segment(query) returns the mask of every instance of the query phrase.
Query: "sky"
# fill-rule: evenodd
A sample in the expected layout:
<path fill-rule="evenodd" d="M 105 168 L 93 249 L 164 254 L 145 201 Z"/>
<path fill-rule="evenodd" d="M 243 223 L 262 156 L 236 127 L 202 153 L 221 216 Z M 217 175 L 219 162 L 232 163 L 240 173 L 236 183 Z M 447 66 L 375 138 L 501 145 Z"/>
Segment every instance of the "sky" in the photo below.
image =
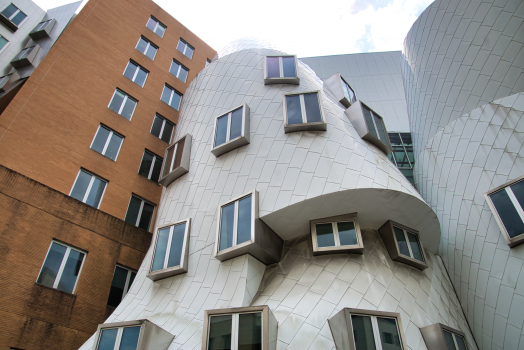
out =
<path fill-rule="evenodd" d="M 305 57 L 368 52 L 402 50 L 404 38 L 417 17 L 434 0 L 265 0 L 261 1 L 239 0 L 153 0 L 180 22 L 217 51 L 232 41 L 247 37 L 259 38 L 290 54 L 295 54 L 299 57 Z M 45 10 L 68 3 L 74 0 L 32 0 Z"/>

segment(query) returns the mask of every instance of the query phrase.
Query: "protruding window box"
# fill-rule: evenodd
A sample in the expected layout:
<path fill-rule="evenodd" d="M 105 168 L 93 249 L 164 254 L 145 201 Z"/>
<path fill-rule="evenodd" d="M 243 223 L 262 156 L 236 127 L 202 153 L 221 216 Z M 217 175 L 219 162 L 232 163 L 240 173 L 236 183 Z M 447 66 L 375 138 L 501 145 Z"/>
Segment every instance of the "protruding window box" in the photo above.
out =
<path fill-rule="evenodd" d="M 15 32 L 23 22 L 27 19 L 27 15 L 23 12 L 16 6 L 12 2 L 8 6 L 3 9 L 0 13 L 0 20 L 9 28 Z"/>
<path fill-rule="evenodd" d="M 310 91 L 308 92 L 303 92 L 283 95 L 284 132 L 287 133 L 299 131 L 327 131 L 327 124 L 324 115 L 321 93 L 320 91 Z"/>
<path fill-rule="evenodd" d="M 407 264 L 422 270 L 428 268 L 427 259 L 422 244 L 420 243 L 418 231 L 412 229 L 405 226 L 389 220 L 379 229 L 379 233 L 392 260 Z"/>
<path fill-rule="evenodd" d="M 325 81 L 325 83 L 330 90 L 335 96 L 337 100 L 347 108 L 349 108 L 352 104 L 356 102 L 356 96 L 354 91 L 351 87 L 342 77 L 339 72 L 337 73 Z"/>
<path fill-rule="evenodd" d="M 113 349 L 120 349 L 120 344 L 125 344 L 130 348 L 138 350 L 146 350 L 150 349 L 161 350 L 167 350 L 175 336 L 145 318 L 140 320 L 128 321 L 114 323 L 100 324 L 95 335 L 95 341 L 92 350 Z"/>
<path fill-rule="evenodd" d="M 0 93 L 2 93 L 6 91 L 12 86 L 14 82 L 18 81 L 20 79 L 20 75 L 15 71 L 14 72 L 9 74 L 2 77 L 0 77 Z"/>
<path fill-rule="evenodd" d="M 300 80 L 297 74 L 297 57 L 295 56 L 283 55 L 285 56 L 266 56 L 264 62 L 264 85 L 275 84 L 289 84 L 298 85 L 300 84 Z"/>
<path fill-rule="evenodd" d="M 358 100 L 345 111 L 345 113 L 361 138 L 372 143 L 380 149 L 387 155 L 392 152 L 391 146 L 386 128 L 382 118 L 370 108 L 359 100 Z"/>
<path fill-rule="evenodd" d="M 191 150 L 192 137 L 190 134 L 186 134 L 166 149 L 162 171 L 160 180 L 158 182 L 166 187 L 175 180 L 189 171 L 190 154 Z"/>
<path fill-rule="evenodd" d="M 279 262 L 281 255 L 283 244 L 283 240 L 270 228 L 265 223 L 259 219 L 258 212 L 259 208 L 258 203 L 258 192 L 255 190 L 227 202 L 221 205 L 218 210 L 218 219 L 215 248 L 215 258 L 221 261 L 223 261 L 246 254 L 250 254 L 263 263 L 267 265 Z"/>
<path fill-rule="evenodd" d="M 420 328 L 424 341 L 428 350 L 439 350 L 443 349 L 456 350 L 466 350 L 470 349 L 467 346 L 464 333 L 460 331 L 447 326 L 440 323 L 437 323 L 432 325 Z"/>
<path fill-rule="evenodd" d="M 313 253 L 315 255 L 345 253 L 355 253 L 362 254 L 364 249 L 360 227 L 358 221 L 357 213 L 348 214 L 310 221 L 312 239 Z"/>
<path fill-rule="evenodd" d="M 41 47 L 37 44 L 24 48 L 10 63 L 14 68 L 18 68 L 31 64 L 34 60 L 40 48 Z"/>
<path fill-rule="evenodd" d="M 243 104 L 243 105 L 233 109 L 219 116 L 215 119 L 215 123 L 213 145 L 211 152 L 217 157 L 234 149 L 250 143 L 250 110 L 248 104 Z"/>
<path fill-rule="evenodd" d="M 30 39 L 36 40 L 41 38 L 48 37 L 56 22 L 56 20 L 54 19 L 49 19 L 39 23 L 28 35 L 32 38 Z"/>

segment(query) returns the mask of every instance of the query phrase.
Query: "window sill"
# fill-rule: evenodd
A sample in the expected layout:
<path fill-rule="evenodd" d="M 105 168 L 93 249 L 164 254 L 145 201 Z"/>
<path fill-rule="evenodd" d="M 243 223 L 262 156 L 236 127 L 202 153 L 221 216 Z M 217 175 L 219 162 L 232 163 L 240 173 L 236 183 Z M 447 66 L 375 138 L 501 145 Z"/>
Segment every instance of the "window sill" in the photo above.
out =
<path fill-rule="evenodd" d="M 175 266 L 164 269 L 153 271 L 155 272 L 149 272 L 146 277 L 152 280 L 155 281 L 159 280 L 185 273 L 187 273 L 188 269 L 187 266 L 177 265 L 179 266 Z"/>
<path fill-rule="evenodd" d="M 239 137 L 224 143 L 212 149 L 211 152 L 217 157 L 230 151 L 248 144 L 250 143 L 248 139 L 244 136 L 239 136 Z"/>
<path fill-rule="evenodd" d="M 174 181 L 185 174 L 188 173 L 189 169 L 182 166 L 179 166 L 171 171 L 171 172 L 159 180 L 158 183 L 165 187 L 167 187 Z"/>
<path fill-rule="evenodd" d="M 300 131 L 326 131 L 327 129 L 327 123 L 323 122 L 314 122 L 312 123 L 288 124 L 284 124 L 284 129 L 285 133 L 295 132 Z"/>
<path fill-rule="evenodd" d="M 265 85 L 278 84 L 286 84 L 299 85 L 300 83 L 300 78 L 298 77 L 275 77 L 273 78 L 266 78 L 264 79 L 264 83 Z"/>

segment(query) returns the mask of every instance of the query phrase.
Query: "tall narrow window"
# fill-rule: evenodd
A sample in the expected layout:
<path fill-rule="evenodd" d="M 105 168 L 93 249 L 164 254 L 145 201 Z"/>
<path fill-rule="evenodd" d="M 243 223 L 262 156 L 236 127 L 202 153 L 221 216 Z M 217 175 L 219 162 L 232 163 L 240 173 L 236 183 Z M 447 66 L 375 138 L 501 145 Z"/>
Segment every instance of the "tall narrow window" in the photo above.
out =
<path fill-rule="evenodd" d="M 194 47 L 193 47 L 184 40 L 181 38 L 180 38 L 177 46 L 177 50 L 184 54 L 184 55 L 190 59 L 192 59 L 192 58 L 194 51 Z"/>
<path fill-rule="evenodd" d="M 285 117 L 284 129 L 286 133 L 295 131 L 310 130 L 326 130 L 327 126 L 324 118 L 320 100 L 320 96 L 318 91 L 305 93 L 284 95 L 284 119 Z"/>
<path fill-rule="evenodd" d="M 162 158 L 147 150 L 145 150 L 143 156 L 141 164 L 139 170 L 139 174 L 154 182 L 158 182 L 162 165 Z"/>
<path fill-rule="evenodd" d="M 118 306 L 123 298 L 129 290 L 136 276 L 136 271 L 116 264 L 115 268 L 110 290 L 110 292 L 108 300 L 107 305 L 114 307 Z"/>
<path fill-rule="evenodd" d="M 143 87 L 147 78 L 149 72 L 145 69 L 133 61 L 131 59 L 128 63 L 123 75 L 141 87 Z"/>
<path fill-rule="evenodd" d="M 74 293 L 83 264 L 86 253 L 82 251 L 65 244 L 54 241 L 51 244 L 38 278 L 37 283 L 69 293 Z"/>
<path fill-rule="evenodd" d="M 389 143 L 389 139 L 388 139 L 385 127 L 381 117 L 374 113 L 371 109 L 364 105 L 363 104 L 363 109 L 364 117 L 370 133 L 376 138 L 385 143 Z"/>
<path fill-rule="evenodd" d="M 27 16 L 26 14 L 22 12 L 19 8 L 11 3 L 3 10 L 2 10 L 1 14 L 5 16 L 5 18 L 9 19 L 14 25 L 18 27 Z"/>
<path fill-rule="evenodd" d="M 125 219 L 125 221 L 131 224 L 146 230 L 149 230 L 155 207 L 154 205 L 132 194 L 130 201 Z"/>
<path fill-rule="evenodd" d="M 90 147 L 90 148 L 114 161 L 116 161 L 120 149 L 123 141 L 124 137 L 118 134 L 112 130 L 102 125 L 100 125 Z"/>
<path fill-rule="evenodd" d="M 164 163 L 162 167 L 162 173 L 160 182 L 163 186 L 167 186 L 176 179 L 189 171 L 189 164 L 191 147 L 192 137 L 190 134 L 186 134 L 175 142 L 173 145 L 169 146 L 166 150 Z"/>
<path fill-rule="evenodd" d="M 338 252 L 363 253 L 363 248 L 362 237 L 356 213 L 323 219 L 311 220 L 311 229 L 313 245 L 313 254 L 332 254 Z"/>
<path fill-rule="evenodd" d="M 152 60 L 154 60 L 158 49 L 158 46 L 154 44 L 146 38 L 142 36 L 141 36 L 136 46 L 136 49 L 145 55 Z"/>
<path fill-rule="evenodd" d="M 265 75 L 264 84 L 293 84 L 298 85 L 300 81 L 297 75 L 296 56 L 267 56 L 265 60 Z"/>
<path fill-rule="evenodd" d="M 212 153 L 218 156 L 231 150 L 249 143 L 249 121 L 250 117 L 249 112 L 249 108 L 246 103 L 242 106 L 234 109 L 216 118 L 215 125 L 215 129 L 213 142 Z"/>
<path fill-rule="evenodd" d="M 420 269 L 422 270 L 428 267 L 424 251 L 422 245 L 419 240 L 419 235 L 418 231 L 389 220 L 378 230 L 380 234 L 388 252 L 393 260 L 405 263 Z"/>
<path fill-rule="evenodd" d="M 253 238 L 253 219 L 254 203 L 252 200 L 252 193 L 246 196 L 222 206 L 220 210 L 220 218 L 219 251 L 221 251 L 252 240 Z"/>
<path fill-rule="evenodd" d="M 175 125 L 157 113 L 155 116 L 152 127 L 150 133 L 159 138 L 163 141 L 169 144 L 171 140 L 172 135 Z"/>
<path fill-rule="evenodd" d="M 106 188 L 107 183 L 108 182 L 104 180 L 82 169 L 81 169 L 78 174 L 74 184 L 70 193 L 70 196 L 87 204 L 96 208 L 99 208 L 102 198 Z"/>
<path fill-rule="evenodd" d="M 170 73 L 185 83 L 188 75 L 189 69 L 177 61 L 173 59 L 170 69 Z"/>
<path fill-rule="evenodd" d="M 352 104 L 355 102 L 356 102 L 356 96 L 354 91 L 348 83 L 342 78 L 342 80 L 341 78 L 344 94 L 347 100 Z"/>
<path fill-rule="evenodd" d="M 118 89 L 116 89 L 109 104 L 108 108 L 109 108 L 122 116 L 130 121 L 131 119 L 137 104 L 137 100 Z"/>
<path fill-rule="evenodd" d="M 0 35 L 0 53 L 9 42 L 6 38 Z"/>
<path fill-rule="evenodd" d="M 146 25 L 146 26 L 158 35 L 158 36 L 163 37 L 166 30 L 166 26 L 162 23 L 152 16 L 151 16 L 148 21 Z"/>
<path fill-rule="evenodd" d="M 166 84 L 164 87 L 161 97 L 161 100 L 176 110 L 179 110 L 180 104 L 182 98 L 182 94 L 178 92 L 178 91 Z"/>
<path fill-rule="evenodd" d="M 422 262 L 426 262 L 425 261 L 420 244 L 419 245 L 418 235 L 405 229 L 399 227 L 393 226 L 394 231 L 400 253 Z"/>

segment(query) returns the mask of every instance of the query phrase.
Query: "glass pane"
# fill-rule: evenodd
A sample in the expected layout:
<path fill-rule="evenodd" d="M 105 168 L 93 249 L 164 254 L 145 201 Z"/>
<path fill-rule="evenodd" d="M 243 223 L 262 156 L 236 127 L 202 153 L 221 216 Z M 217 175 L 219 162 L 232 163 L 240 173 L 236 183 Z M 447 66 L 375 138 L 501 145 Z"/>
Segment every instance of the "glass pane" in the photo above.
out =
<path fill-rule="evenodd" d="M 7 41 L 4 37 L 0 36 L 0 49 L 1 49 L 7 44 L 8 40 Z"/>
<path fill-rule="evenodd" d="M 418 241 L 418 237 L 414 234 L 408 231 L 406 231 L 410 245 L 414 260 L 415 259 L 423 262 L 425 261 L 423 257 L 422 250 L 420 246 Z"/>
<path fill-rule="evenodd" d="M 276 77 L 280 77 L 279 64 L 279 57 L 267 57 L 267 64 L 268 76 L 269 78 Z"/>
<path fill-rule="evenodd" d="M 509 236 L 512 238 L 524 233 L 524 224 L 517 211 L 515 207 L 511 201 L 505 189 L 497 192 L 490 195 L 492 201 L 503 224 L 507 231 Z"/>
<path fill-rule="evenodd" d="M 93 176 L 81 170 L 74 185 L 73 189 L 71 192 L 70 196 L 78 200 L 83 201 L 86 192 L 92 177 Z"/>
<path fill-rule="evenodd" d="M 295 64 L 295 58 L 293 57 L 282 57 L 283 69 L 284 78 L 285 77 L 296 77 Z"/>
<path fill-rule="evenodd" d="M 125 95 L 119 91 L 117 90 L 114 95 L 110 103 L 109 108 L 118 113 L 119 113 L 120 109 L 121 106 L 124 100 Z"/>
<path fill-rule="evenodd" d="M 118 152 L 120 148 L 123 138 L 113 133 L 113 134 L 106 150 L 105 155 L 107 157 L 113 160 L 116 160 Z"/>
<path fill-rule="evenodd" d="M 250 313 L 248 314 L 239 314 L 239 325 L 238 346 L 238 350 L 262 350 L 262 313 Z"/>
<path fill-rule="evenodd" d="M 100 339 L 97 350 L 113 350 L 115 345 L 117 335 L 118 331 L 118 327 L 113 329 L 106 329 L 102 331 Z"/>
<path fill-rule="evenodd" d="M 130 121 L 132 116 L 136 105 L 136 101 L 128 97 L 122 110 L 121 115 Z"/>
<path fill-rule="evenodd" d="M 169 123 L 166 121 L 161 139 L 167 143 L 170 143 L 171 139 L 172 132 L 174 127 L 173 124 Z"/>
<path fill-rule="evenodd" d="M 444 337 L 447 347 L 448 350 L 456 350 L 456 348 L 453 340 L 453 336 L 450 332 L 443 330 Z"/>
<path fill-rule="evenodd" d="M 111 285 L 110 292 L 107 305 L 117 307 L 120 303 L 124 295 L 124 291 L 126 279 L 129 271 L 118 266 L 116 266 L 113 277 Z"/>
<path fill-rule="evenodd" d="M 162 160 L 160 157 L 156 157 L 155 160 L 151 177 L 152 182 L 153 181 L 158 182 L 162 166 Z"/>
<path fill-rule="evenodd" d="M 133 327 L 124 327 L 120 345 L 119 350 L 136 350 L 137 348 L 139 336 L 141 327 L 140 326 L 137 326 Z"/>
<path fill-rule="evenodd" d="M 163 119 L 156 115 L 155 116 L 151 130 L 151 134 L 160 138 L 160 131 L 161 133 L 163 123 Z"/>
<path fill-rule="evenodd" d="M 163 269 L 164 262 L 167 249 L 167 245 L 169 236 L 170 227 L 166 227 L 158 231 L 158 235 L 155 250 L 153 262 L 151 271 L 155 271 L 158 270 Z"/>
<path fill-rule="evenodd" d="M 136 226 L 136 224 L 142 201 L 142 200 L 134 196 L 131 196 L 130 202 L 128 208 L 125 219 L 125 221 L 131 224 Z"/>
<path fill-rule="evenodd" d="M 170 73 L 175 76 L 177 76 L 180 65 L 177 62 L 173 61 L 170 68 Z"/>
<path fill-rule="evenodd" d="M 150 44 L 148 48 L 147 47 L 147 52 L 145 53 L 147 57 L 148 57 L 152 60 L 154 60 L 157 50 L 158 49 L 154 46 Z"/>
<path fill-rule="evenodd" d="M 176 148 L 176 144 L 175 146 L 168 148 L 165 161 L 163 170 L 162 177 L 166 176 L 170 172 L 171 162 L 172 162 L 174 149 Z"/>
<path fill-rule="evenodd" d="M 139 68 L 136 76 L 134 82 L 140 86 L 143 87 L 148 74 L 145 70 Z"/>
<path fill-rule="evenodd" d="M 335 242 L 332 224 L 330 223 L 326 223 L 328 224 L 317 224 L 316 227 L 317 243 L 318 247 L 331 247 L 335 246 Z"/>
<path fill-rule="evenodd" d="M 165 27 L 164 27 L 159 23 L 155 31 L 155 33 L 161 37 L 163 37 L 163 36 L 165 32 Z"/>
<path fill-rule="evenodd" d="M 362 104 L 362 109 L 364 117 L 369 133 L 375 137 L 378 138 L 378 136 L 375 127 L 374 128 L 373 118 L 370 111 L 365 107 Z"/>
<path fill-rule="evenodd" d="M 147 45 L 147 41 L 146 41 L 142 38 L 140 38 L 136 47 L 136 49 L 143 53 L 147 52 L 146 51 Z"/>
<path fill-rule="evenodd" d="M 150 223 L 154 212 L 154 206 L 148 203 L 144 203 L 144 205 L 140 219 L 138 226 L 139 227 L 148 231 L 150 227 Z"/>
<path fill-rule="evenodd" d="M 185 138 L 177 142 L 176 151 L 173 167 L 173 169 L 175 169 L 180 166 L 185 145 Z"/>
<path fill-rule="evenodd" d="M 85 203 L 92 206 L 96 208 L 98 208 L 101 199 L 105 188 L 106 183 L 102 180 L 98 178 L 95 177 L 93 184 L 90 190 L 90 192 L 87 198 Z"/>
<path fill-rule="evenodd" d="M 389 138 L 392 145 L 402 145 L 402 142 L 400 137 L 398 133 L 388 133 Z"/>
<path fill-rule="evenodd" d="M 414 183 L 413 169 L 400 169 L 401 173 L 409 180 L 411 184 L 415 184 Z"/>
<path fill-rule="evenodd" d="M 57 275 L 65 253 L 67 249 L 66 247 L 59 244 L 53 242 L 46 258 L 42 267 L 42 269 L 38 278 L 37 283 L 53 288 L 54 283 Z"/>
<path fill-rule="evenodd" d="M 146 26 L 153 31 L 154 31 L 157 24 L 157 23 L 154 19 L 150 18 L 149 19 L 146 25 Z"/>
<path fill-rule="evenodd" d="M 344 97 L 345 96 L 347 100 L 351 102 L 351 97 L 348 86 L 343 80 L 341 81 L 344 93 Z"/>
<path fill-rule="evenodd" d="M 186 223 L 174 226 L 172 239 L 167 268 L 170 267 L 181 265 L 181 260 L 185 231 L 186 227 Z"/>
<path fill-rule="evenodd" d="M 402 139 L 403 143 L 407 145 L 407 144 L 411 145 L 412 144 L 412 140 L 411 135 L 410 133 L 400 133 L 400 135 Z"/>
<path fill-rule="evenodd" d="M 379 330 L 381 343 L 384 350 L 402 350 L 402 347 L 398 331 L 396 320 L 391 318 L 381 318 L 377 317 L 377 322 Z"/>
<path fill-rule="evenodd" d="M 234 139 L 241 136 L 242 132 L 242 120 L 243 108 L 241 108 L 234 111 L 233 110 L 232 117 L 230 133 L 230 140 Z"/>
<path fill-rule="evenodd" d="M 510 186 L 511 189 L 517 200 L 522 208 L 524 208 L 524 181 L 520 181 Z"/>
<path fill-rule="evenodd" d="M 358 241 L 356 232 L 354 222 L 338 222 L 337 225 L 339 236 L 341 246 L 346 245 L 354 245 L 358 244 Z"/>
<path fill-rule="evenodd" d="M 307 94 L 304 94 L 304 99 L 307 121 L 308 123 L 315 122 L 320 122 L 322 121 L 318 97 L 318 93 L 311 93 Z"/>
<path fill-rule="evenodd" d="M 170 99 L 172 91 L 171 89 L 166 86 L 164 86 L 163 92 L 161 96 L 161 100 L 166 103 L 169 104 Z"/>
<path fill-rule="evenodd" d="M 187 71 L 184 67 L 181 67 L 178 77 L 181 81 L 186 82 L 187 77 L 188 73 L 188 69 Z"/>
<path fill-rule="evenodd" d="M 395 158 L 397 162 L 397 166 L 400 168 L 402 167 L 409 168 L 411 167 L 406 154 L 403 146 L 397 147 L 399 146 L 393 146 L 393 151 Z"/>
<path fill-rule="evenodd" d="M 464 338 L 460 336 L 455 334 L 455 337 L 456 343 L 458 346 L 458 350 L 467 350 L 464 340 Z"/>
<path fill-rule="evenodd" d="M 22 53 L 19 58 L 20 59 L 27 57 L 29 54 L 34 48 L 34 46 L 24 49 Z"/>
<path fill-rule="evenodd" d="M 226 142 L 228 118 L 229 115 L 230 114 L 217 118 L 217 123 L 215 139 L 215 147 L 220 145 Z"/>
<path fill-rule="evenodd" d="M 2 13 L 5 17 L 9 18 L 19 9 L 11 3 L 10 5 L 6 7 L 7 8 L 3 10 Z"/>
<path fill-rule="evenodd" d="M 249 197 L 244 198 L 239 201 L 238 210 L 237 240 L 237 244 L 238 244 L 251 240 L 251 214 L 252 196 L 247 196 Z"/>
<path fill-rule="evenodd" d="M 410 161 L 412 166 L 414 165 L 415 161 L 414 157 L 413 148 L 412 146 L 406 146 L 405 148 Z"/>
<path fill-rule="evenodd" d="M 153 161 L 154 157 L 153 155 L 147 152 L 144 152 L 144 153 L 140 167 L 138 173 L 143 176 L 149 179 L 149 175 Z"/>
<path fill-rule="evenodd" d="M 234 203 L 222 207 L 221 212 L 220 236 L 219 251 L 233 246 L 233 240 L 234 218 Z"/>
<path fill-rule="evenodd" d="M 180 40 L 179 41 L 177 45 L 177 50 L 178 50 L 183 53 L 185 49 L 186 46 L 185 43 Z"/>
<path fill-rule="evenodd" d="M 232 315 L 225 315 L 221 316 L 214 316 L 210 317 L 209 326 L 209 335 L 208 350 L 231 350 L 231 337 L 232 319 Z"/>
<path fill-rule="evenodd" d="M 173 93 L 172 99 L 170 105 L 172 107 L 177 110 L 179 109 L 181 98 L 182 96 L 175 91 Z"/>
<path fill-rule="evenodd" d="M 131 80 L 133 80 L 137 67 L 136 65 L 131 62 L 128 62 L 128 64 L 124 72 L 124 76 Z"/>
<path fill-rule="evenodd" d="M 346 85 L 347 91 L 348 89 L 349 99 L 351 103 L 352 103 L 356 102 L 356 97 L 354 92 L 350 86 L 346 84 L 343 85 Z"/>
<path fill-rule="evenodd" d="M 371 318 L 367 316 L 351 315 L 355 345 L 355 350 L 376 350 L 376 348 L 372 326 L 371 322 Z"/>
<path fill-rule="evenodd" d="M 18 12 L 11 20 L 14 24 L 18 26 L 27 16 L 22 12 Z"/>
<path fill-rule="evenodd" d="M 302 115 L 300 103 L 300 96 L 298 95 L 291 95 L 286 97 L 287 119 L 288 126 L 289 125 L 295 124 L 299 124 L 303 123 L 302 119 Z"/>
<path fill-rule="evenodd" d="M 102 154 L 102 152 L 105 146 L 105 144 L 110 133 L 110 131 L 105 128 L 101 126 L 99 126 L 97 133 L 93 142 L 90 148 Z"/>
<path fill-rule="evenodd" d="M 375 115 L 373 115 L 380 139 L 384 144 L 388 145 L 388 139 L 387 139 L 385 127 L 381 118 L 380 118 Z"/>
<path fill-rule="evenodd" d="M 194 49 L 188 46 L 187 46 L 186 50 L 184 54 L 190 59 L 192 59 L 193 54 L 194 50 Z"/>
<path fill-rule="evenodd" d="M 69 255 L 59 282 L 57 288 L 58 289 L 70 293 L 72 293 L 79 274 L 82 263 L 84 258 L 84 254 L 75 250 L 71 249 Z"/>
<path fill-rule="evenodd" d="M 400 253 L 409 257 L 410 257 L 409 249 L 407 243 L 405 239 L 404 232 L 401 228 L 393 227 L 398 246 Z"/>

